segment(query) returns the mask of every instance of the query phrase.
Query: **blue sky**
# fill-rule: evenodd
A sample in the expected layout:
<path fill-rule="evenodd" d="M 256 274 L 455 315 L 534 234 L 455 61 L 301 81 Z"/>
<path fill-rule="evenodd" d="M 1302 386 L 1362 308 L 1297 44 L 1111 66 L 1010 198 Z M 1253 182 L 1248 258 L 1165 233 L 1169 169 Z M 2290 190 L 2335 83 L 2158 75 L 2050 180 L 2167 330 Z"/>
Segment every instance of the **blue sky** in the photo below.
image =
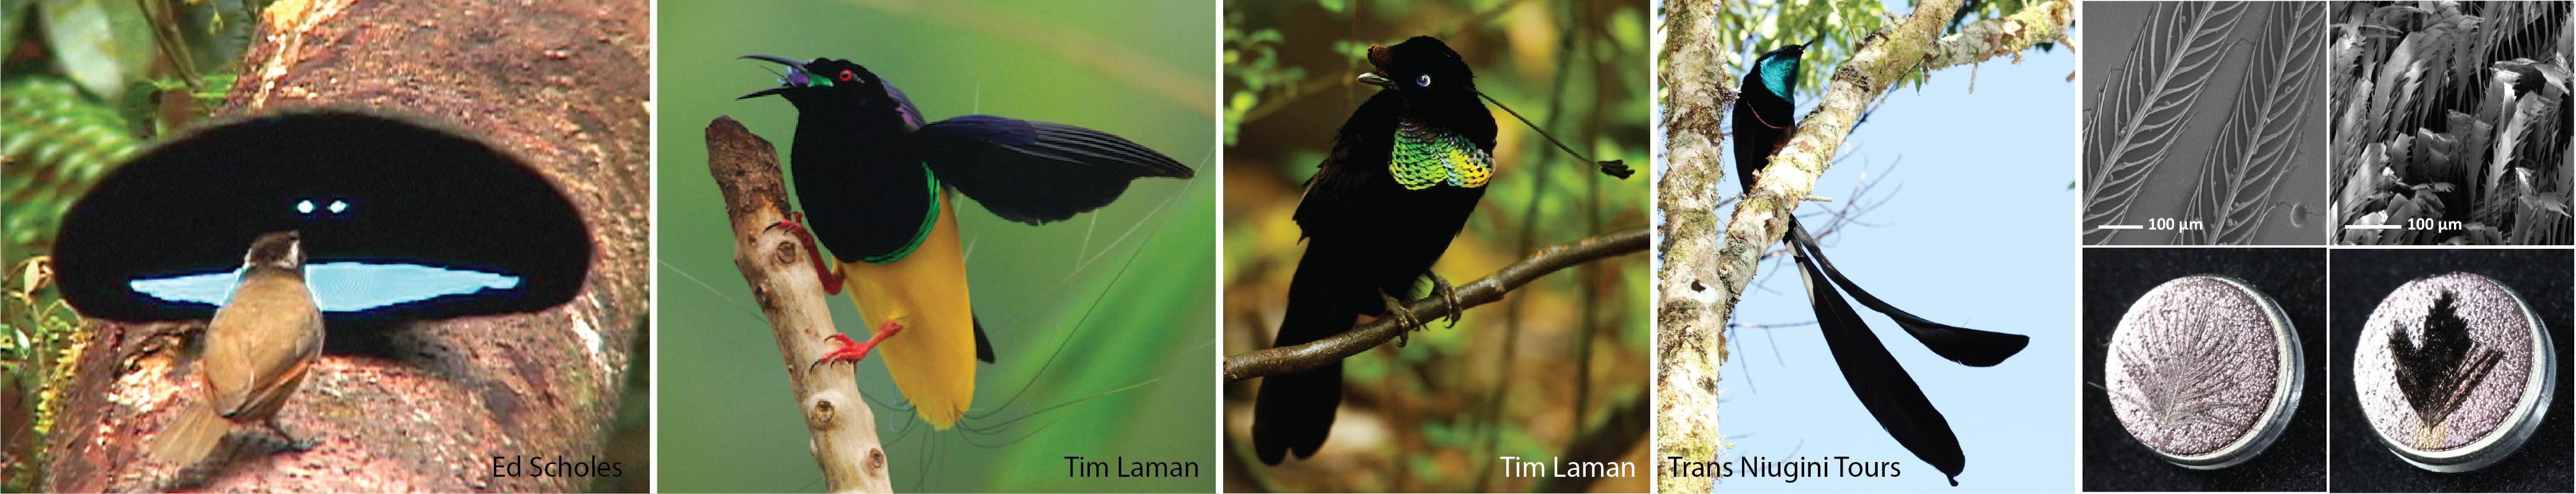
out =
<path fill-rule="evenodd" d="M 1863 317 L 1953 426 L 1968 459 L 1958 487 L 1979 492 L 2073 491 L 2077 469 L 2076 248 L 2072 236 L 2076 139 L 2075 56 L 2062 47 L 2050 52 L 2027 51 L 2019 66 L 2006 59 L 1936 71 L 1923 88 L 1896 90 L 1843 147 L 1853 155 L 1821 176 L 1815 194 L 1842 200 L 1864 174 L 1893 198 L 1863 219 L 1881 227 L 1851 227 L 1825 242 L 1825 252 L 1853 281 L 1898 307 L 1940 323 L 2031 336 L 2030 347 L 1998 367 L 1963 367 L 1931 353 L 1884 316 L 1862 308 Z M 1769 329 L 1741 328 L 1733 335 L 1733 358 L 1722 366 L 1720 429 L 1735 446 L 1722 461 L 1756 455 L 1773 461 L 1848 456 L 1854 461 L 1900 461 L 1903 476 L 1895 478 L 1803 478 L 1791 484 L 1772 478 L 1727 478 L 1715 488 L 1722 492 L 1927 492 L 1952 490 L 1941 473 L 1897 445 L 1855 400 L 1814 324 Z M 1737 307 L 1735 322 L 1756 325 L 1812 322 L 1814 317 L 1792 264 L 1766 261 L 1754 287 Z M 1718 190 L 1739 191 L 1728 154 L 1728 176 Z M 1814 95 L 1802 94 L 1799 116 L 1812 109 Z M 1801 213 L 1822 211 L 1812 202 Z"/>

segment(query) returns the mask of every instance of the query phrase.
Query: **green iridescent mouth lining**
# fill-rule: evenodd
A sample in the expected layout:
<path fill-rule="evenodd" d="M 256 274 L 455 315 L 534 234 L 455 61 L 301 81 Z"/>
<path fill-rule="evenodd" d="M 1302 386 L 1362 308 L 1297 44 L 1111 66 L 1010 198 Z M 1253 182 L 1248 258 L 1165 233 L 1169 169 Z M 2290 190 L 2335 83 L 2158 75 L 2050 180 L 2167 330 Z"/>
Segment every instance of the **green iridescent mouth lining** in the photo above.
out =
<path fill-rule="evenodd" d="M 884 265 L 903 259 L 922 245 L 939 219 L 943 198 L 940 193 L 941 186 L 932 171 L 924 169 L 925 180 L 931 200 L 931 206 L 927 209 L 918 229 L 910 241 L 899 249 L 883 254 L 862 257 L 861 261 L 871 264 Z"/>
<path fill-rule="evenodd" d="M 1388 166 L 1398 183 L 1408 190 L 1420 190 L 1438 184 L 1469 188 L 1483 187 L 1492 175 L 1491 154 L 1478 147 L 1470 140 L 1461 135 L 1404 122 L 1399 124 L 1393 158 Z"/>

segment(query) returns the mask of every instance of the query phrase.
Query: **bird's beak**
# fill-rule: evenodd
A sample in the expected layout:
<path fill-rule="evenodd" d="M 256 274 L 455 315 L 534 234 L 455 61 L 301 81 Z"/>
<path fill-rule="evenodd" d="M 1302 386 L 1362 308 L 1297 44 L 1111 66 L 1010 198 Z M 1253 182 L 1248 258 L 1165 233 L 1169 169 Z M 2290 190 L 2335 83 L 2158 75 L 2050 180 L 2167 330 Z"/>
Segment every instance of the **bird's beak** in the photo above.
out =
<path fill-rule="evenodd" d="M 738 100 L 779 94 L 792 89 L 807 87 L 809 83 L 809 78 L 803 68 L 806 62 L 780 56 L 761 54 L 751 54 L 738 57 L 740 59 L 754 59 L 772 62 L 787 66 L 788 70 L 787 74 L 779 81 L 780 85 L 745 95 L 737 98 Z"/>
<path fill-rule="evenodd" d="M 1397 87 L 1395 82 L 1373 72 L 1360 74 L 1356 80 L 1362 83 L 1373 85 L 1388 89 L 1396 89 Z"/>

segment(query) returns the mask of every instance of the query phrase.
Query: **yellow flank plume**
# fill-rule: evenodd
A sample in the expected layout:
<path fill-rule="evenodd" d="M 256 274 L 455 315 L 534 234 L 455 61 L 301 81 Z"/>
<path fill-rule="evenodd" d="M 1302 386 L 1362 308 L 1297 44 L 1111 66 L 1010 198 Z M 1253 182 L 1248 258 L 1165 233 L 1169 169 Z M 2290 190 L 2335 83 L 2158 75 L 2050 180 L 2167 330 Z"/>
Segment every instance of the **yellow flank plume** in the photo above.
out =
<path fill-rule="evenodd" d="M 892 319 L 904 329 L 876 347 L 905 398 L 916 406 L 919 415 L 938 430 L 950 429 L 973 400 L 976 354 L 972 331 L 974 322 L 951 194 L 940 194 L 938 223 L 913 253 L 890 264 L 844 263 L 847 292 L 859 309 L 870 332 Z"/>

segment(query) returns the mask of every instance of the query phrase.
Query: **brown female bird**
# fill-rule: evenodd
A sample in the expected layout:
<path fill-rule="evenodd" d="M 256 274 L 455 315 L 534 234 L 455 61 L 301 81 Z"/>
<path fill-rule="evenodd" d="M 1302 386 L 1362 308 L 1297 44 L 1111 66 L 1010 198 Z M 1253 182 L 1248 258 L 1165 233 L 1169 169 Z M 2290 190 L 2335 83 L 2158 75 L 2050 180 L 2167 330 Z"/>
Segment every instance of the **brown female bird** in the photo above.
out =
<path fill-rule="evenodd" d="M 295 391 L 324 346 L 324 321 L 304 280 L 303 268 L 305 259 L 297 231 L 262 234 L 250 245 L 240 279 L 228 301 L 218 310 L 204 332 L 204 353 L 197 366 L 208 393 L 204 400 L 188 405 L 154 440 L 149 450 L 156 458 L 185 465 L 196 463 L 209 454 L 225 435 L 241 424 L 264 423 L 297 450 L 311 446 L 294 438 L 275 422 L 276 413 Z"/>

